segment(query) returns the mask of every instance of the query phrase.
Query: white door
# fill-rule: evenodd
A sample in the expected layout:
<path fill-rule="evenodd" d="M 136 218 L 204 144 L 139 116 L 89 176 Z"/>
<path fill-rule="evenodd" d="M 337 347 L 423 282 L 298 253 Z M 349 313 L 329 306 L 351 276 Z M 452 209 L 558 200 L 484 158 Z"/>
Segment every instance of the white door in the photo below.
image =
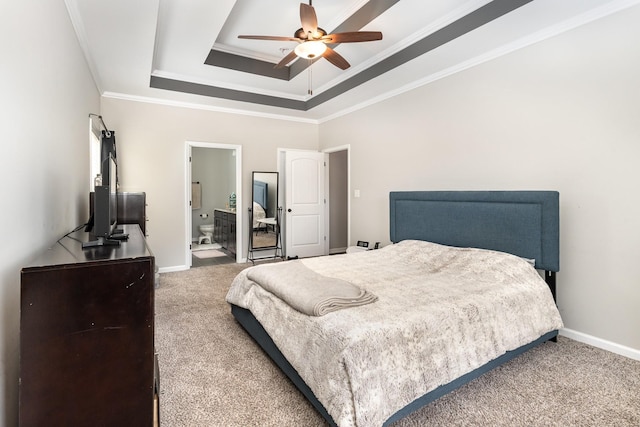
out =
<path fill-rule="evenodd" d="M 328 247 L 326 239 L 325 208 L 325 153 L 309 151 L 286 151 L 284 155 L 285 169 L 285 247 L 287 257 L 308 257 L 328 254 Z"/>

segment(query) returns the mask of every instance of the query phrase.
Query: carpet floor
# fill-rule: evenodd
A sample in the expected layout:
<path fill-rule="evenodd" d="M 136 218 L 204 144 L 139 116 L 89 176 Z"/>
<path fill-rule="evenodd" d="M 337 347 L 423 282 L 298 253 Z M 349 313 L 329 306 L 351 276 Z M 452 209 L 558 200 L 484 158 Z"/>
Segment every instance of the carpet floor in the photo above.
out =
<path fill-rule="evenodd" d="M 156 347 L 159 354 L 160 378 L 160 423 L 168 427 L 191 426 L 322 426 L 327 425 L 321 417 L 232 317 L 225 296 L 233 277 L 251 264 L 227 264 L 162 274 L 156 294 Z M 443 426 L 640 426 L 640 362 L 561 337 L 557 343 L 546 343 L 522 355 L 393 424 L 394 427 Z"/>

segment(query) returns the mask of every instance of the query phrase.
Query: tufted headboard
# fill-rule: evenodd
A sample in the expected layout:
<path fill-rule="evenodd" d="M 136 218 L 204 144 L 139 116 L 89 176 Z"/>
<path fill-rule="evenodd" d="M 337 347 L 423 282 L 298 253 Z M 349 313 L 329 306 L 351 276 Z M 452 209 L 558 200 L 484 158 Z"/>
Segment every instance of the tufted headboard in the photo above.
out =
<path fill-rule="evenodd" d="M 421 240 L 458 247 L 474 247 L 502 251 L 530 259 L 535 259 L 536 268 L 554 272 L 559 272 L 559 193 L 555 191 L 401 191 L 390 193 L 390 238 L 393 243 L 408 239 Z"/>

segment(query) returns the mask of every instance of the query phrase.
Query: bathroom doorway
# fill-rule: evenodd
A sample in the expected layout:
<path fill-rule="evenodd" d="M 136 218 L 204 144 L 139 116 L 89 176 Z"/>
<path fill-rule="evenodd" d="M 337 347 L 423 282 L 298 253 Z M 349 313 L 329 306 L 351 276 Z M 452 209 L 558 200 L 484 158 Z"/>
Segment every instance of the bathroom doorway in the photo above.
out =
<path fill-rule="evenodd" d="M 241 162 L 241 147 L 236 145 L 195 142 L 186 142 L 186 149 L 186 239 L 185 264 L 189 267 L 221 264 L 241 261 L 243 236 L 242 215 L 236 215 L 242 203 Z"/>

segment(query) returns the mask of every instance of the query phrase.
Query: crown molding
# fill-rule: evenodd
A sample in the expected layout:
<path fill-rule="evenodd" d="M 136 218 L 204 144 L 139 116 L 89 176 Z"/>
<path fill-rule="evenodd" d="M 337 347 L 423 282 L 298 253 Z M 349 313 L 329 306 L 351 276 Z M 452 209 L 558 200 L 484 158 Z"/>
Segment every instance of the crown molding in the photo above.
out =
<path fill-rule="evenodd" d="M 129 101 L 166 106 L 216 112 L 256 117 L 312 124 L 319 124 L 318 120 L 278 114 L 250 111 L 238 108 L 231 108 L 172 100 L 160 98 L 134 95 L 107 91 L 102 93 L 103 98 Z"/>

